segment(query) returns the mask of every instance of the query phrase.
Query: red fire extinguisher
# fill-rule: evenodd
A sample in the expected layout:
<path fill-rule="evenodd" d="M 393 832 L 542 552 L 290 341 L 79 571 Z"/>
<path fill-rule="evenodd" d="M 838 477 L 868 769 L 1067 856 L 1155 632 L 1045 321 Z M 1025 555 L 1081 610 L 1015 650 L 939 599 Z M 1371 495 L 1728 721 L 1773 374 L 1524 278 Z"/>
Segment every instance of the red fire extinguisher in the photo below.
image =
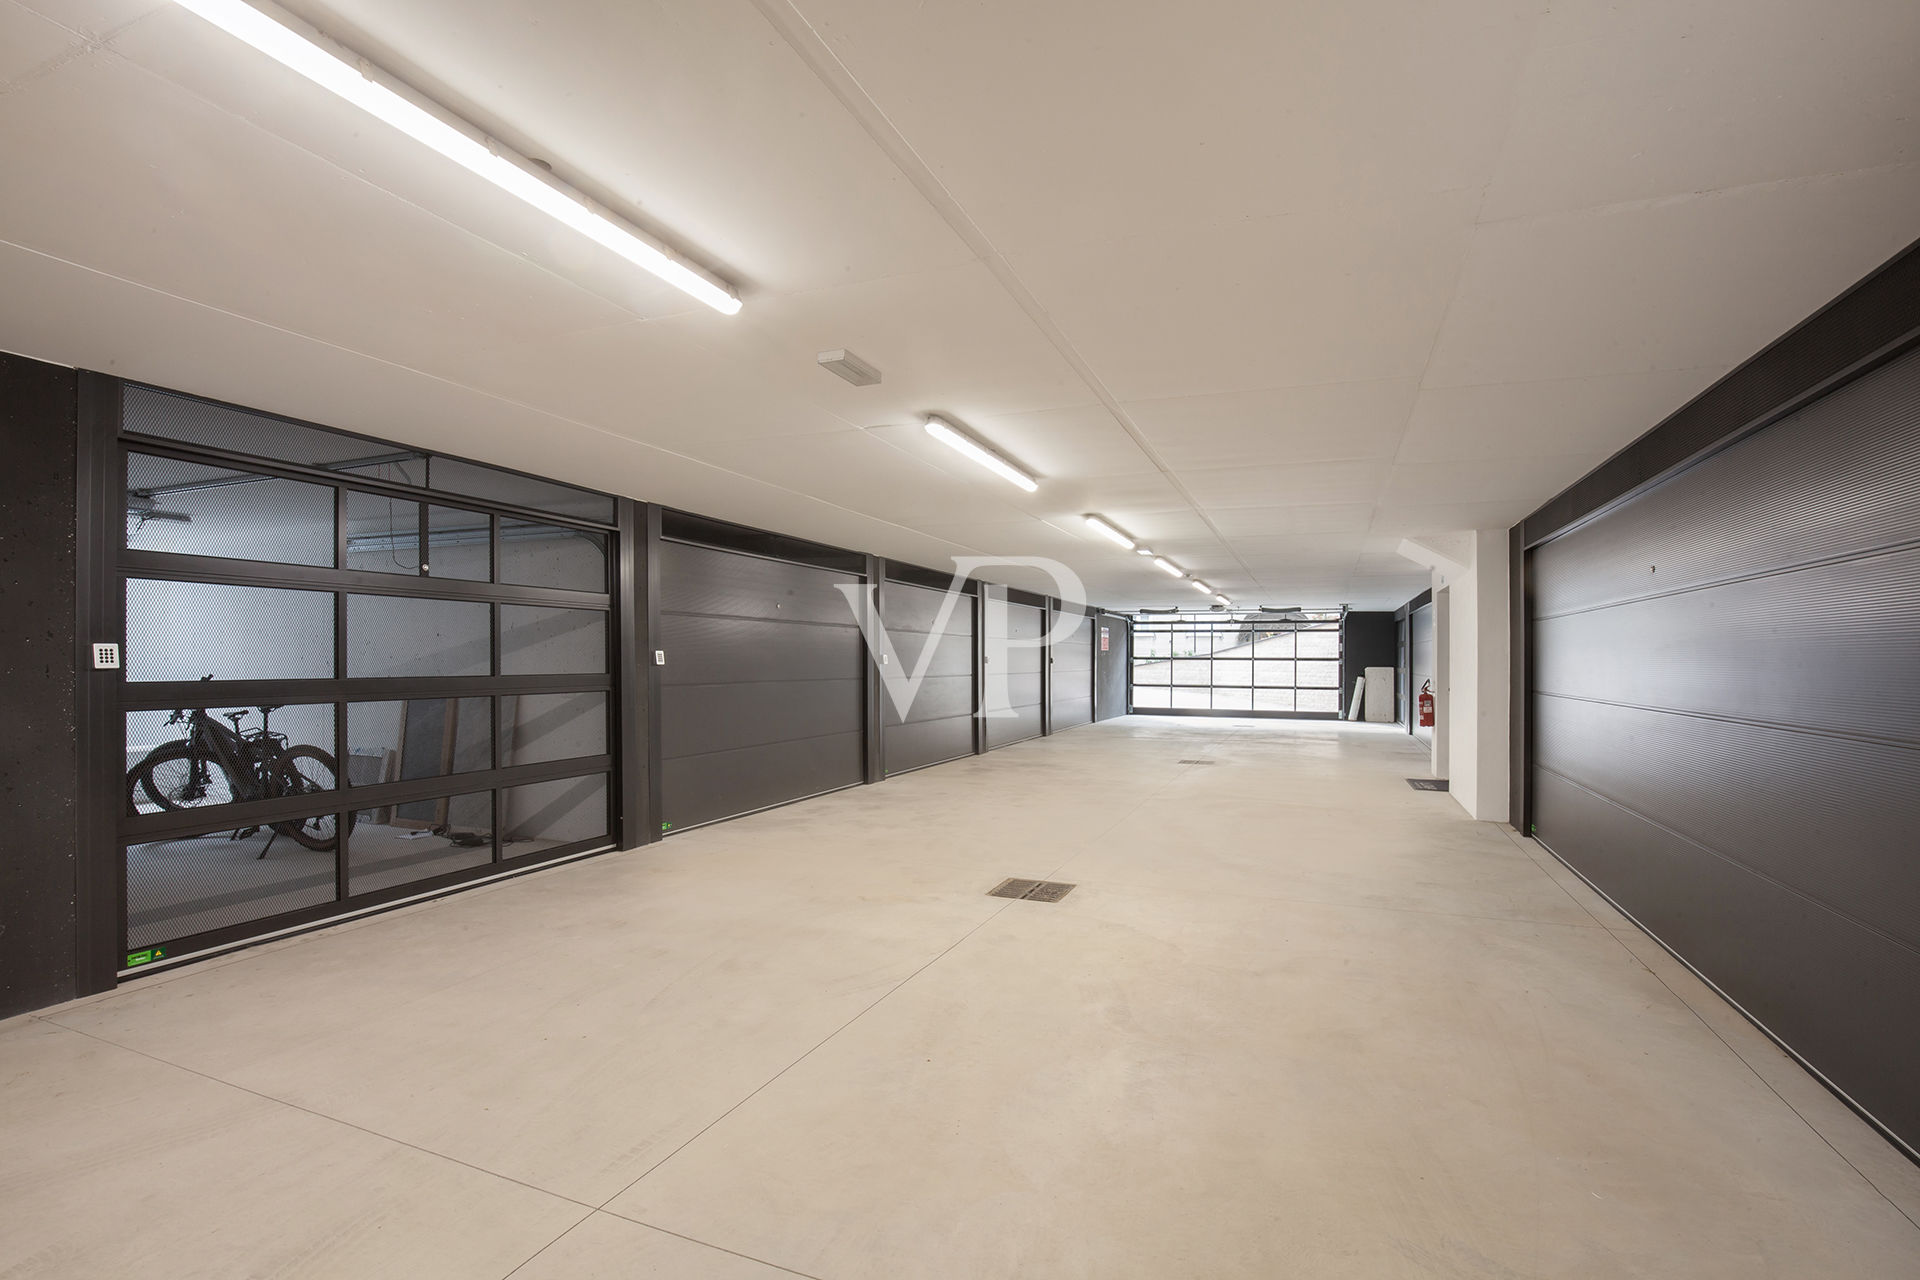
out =
<path fill-rule="evenodd" d="M 1423 683 L 1418 699 L 1418 727 L 1432 727 L 1435 723 L 1435 701 L 1431 691 L 1431 680 Z"/>

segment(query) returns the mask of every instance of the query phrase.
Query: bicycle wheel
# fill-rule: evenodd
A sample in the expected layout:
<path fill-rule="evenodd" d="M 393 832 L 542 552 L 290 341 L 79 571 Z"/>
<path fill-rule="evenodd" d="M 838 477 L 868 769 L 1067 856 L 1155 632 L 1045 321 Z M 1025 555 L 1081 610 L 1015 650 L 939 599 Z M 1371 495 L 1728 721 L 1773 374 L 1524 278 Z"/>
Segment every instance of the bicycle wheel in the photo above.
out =
<path fill-rule="evenodd" d="M 279 755 L 271 765 L 270 786 L 272 795 L 277 797 L 318 794 L 334 791 L 337 786 L 337 769 L 332 756 L 316 747 L 303 745 L 290 748 Z M 288 836 L 304 847 L 318 851 L 331 851 L 338 846 L 337 816 L 334 812 L 308 818 L 272 824 L 274 830 Z"/>
<path fill-rule="evenodd" d="M 138 809 L 139 793 L 144 793 L 148 803 L 164 811 L 201 808 L 231 803 L 235 798 L 231 779 L 217 762 L 182 741 L 160 746 L 143 758 L 128 774 L 129 798 Z"/>

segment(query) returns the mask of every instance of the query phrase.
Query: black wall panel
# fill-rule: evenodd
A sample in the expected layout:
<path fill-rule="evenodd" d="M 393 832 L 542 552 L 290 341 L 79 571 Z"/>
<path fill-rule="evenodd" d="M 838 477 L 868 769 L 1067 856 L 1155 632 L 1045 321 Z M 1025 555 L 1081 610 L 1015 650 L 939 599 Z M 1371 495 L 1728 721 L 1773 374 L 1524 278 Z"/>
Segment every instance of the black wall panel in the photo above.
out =
<path fill-rule="evenodd" d="M 1093 643 L 1098 691 L 1096 701 L 1097 719 L 1104 720 L 1128 713 L 1130 671 L 1129 648 L 1130 624 L 1127 619 L 1112 614 L 1101 614 L 1096 617 Z M 1106 647 L 1101 648 L 1101 638 L 1104 634 Z"/>
<path fill-rule="evenodd" d="M 864 647 L 848 603 L 835 587 L 860 584 L 858 575 L 664 540 L 659 547 L 659 635 L 653 644 L 668 656 L 660 675 L 662 822 L 673 831 L 862 782 L 864 748 Z"/>
<path fill-rule="evenodd" d="M 1350 611 L 1342 618 L 1342 688 L 1343 704 L 1350 702 L 1355 679 L 1364 676 L 1368 667 L 1397 668 L 1397 626 L 1394 614 L 1389 612 Z M 1382 691 L 1367 690 L 1366 698 L 1396 699 L 1396 690 L 1390 687 Z"/>
<path fill-rule="evenodd" d="M 925 660 L 925 674 L 904 717 L 883 689 L 881 710 L 886 774 L 896 774 L 973 753 L 974 672 L 973 666 L 975 598 L 968 596 L 951 597 L 945 592 L 897 581 L 888 581 L 883 589 L 881 614 L 903 674 L 913 674 Z M 954 603 L 943 621 L 942 608 L 950 599 Z"/>
<path fill-rule="evenodd" d="M 1920 842 L 1913 836 L 1920 767 L 1920 352 L 1898 358 L 1530 552 L 1532 817 L 1538 836 L 1862 1107 L 1910 1144 L 1920 1144 L 1920 1093 L 1911 1084 L 1920 1054 Z"/>
<path fill-rule="evenodd" d="M 76 506 L 77 376 L 74 371 L 0 353 L 0 437 L 13 464 L 0 469 L 0 588 L 7 605 L 0 613 L 0 664 L 7 681 L 7 731 L 0 743 L 0 818 L 5 824 L 5 855 L 0 858 L 0 1018 L 75 997 L 77 788 L 80 768 L 76 735 Z"/>
<path fill-rule="evenodd" d="M 1013 716 L 990 716 L 985 719 L 987 748 L 993 749 L 1041 735 L 1043 727 L 1041 711 L 1042 692 L 1040 671 L 1043 654 L 1035 644 L 1044 634 L 1045 612 L 1039 607 L 1008 601 L 987 610 L 989 649 L 994 638 L 1009 638 L 1028 642 L 1005 648 L 992 659 L 997 662 L 1004 658 L 1007 699 Z"/>
<path fill-rule="evenodd" d="M 1092 618 L 1081 616 L 1074 620 L 1072 633 L 1053 646 L 1050 652 L 1053 664 L 1051 686 L 1052 702 L 1051 731 L 1092 723 L 1093 717 L 1093 661 L 1095 626 Z"/>

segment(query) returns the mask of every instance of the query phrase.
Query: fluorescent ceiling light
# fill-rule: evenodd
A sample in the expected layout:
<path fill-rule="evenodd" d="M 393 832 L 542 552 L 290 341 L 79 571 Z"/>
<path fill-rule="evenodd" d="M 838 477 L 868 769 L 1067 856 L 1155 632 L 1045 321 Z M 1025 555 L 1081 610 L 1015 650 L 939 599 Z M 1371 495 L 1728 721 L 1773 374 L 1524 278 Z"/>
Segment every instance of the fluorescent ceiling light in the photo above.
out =
<path fill-rule="evenodd" d="M 927 433 L 987 469 L 1027 492 L 1035 492 L 1038 486 L 1035 480 L 937 416 L 929 416 L 924 424 Z"/>
<path fill-rule="evenodd" d="M 1212 588 L 1204 582 L 1196 579 L 1191 584 L 1195 589 L 1204 594 L 1212 594 Z"/>
<path fill-rule="evenodd" d="M 678 259 L 663 246 L 602 214 L 575 191 L 538 172 L 532 165 L 440 108 L 430 109 L 382 82 L 389 79 L 362 60 L 346 58 L 320 41 L 294 30 L 287 22 L 239 0 L 175 0 L 186 9 L 480 177 L 718 311 L 731 316 L 740 310 L 741 302 L 731 291 Z"/>
<path fill-rule="evenodd" d="M 1135 550 L 1137 545 L 1133 540 L 1099 516 L 1089 513 L 1083 517 L 1087 525 L 1104 536 L 1128 550 Z"/>
<path fill-rule="evenodd" d="M 1150 548 L 1143 546 L 1137 546 L 1135 550 L 1136 555 L 1152 557 L 1155 553 Z"/>
<path fill-rule="evenodd" d="M 1177 578 L 1182 578 L 1186 577 L 1185 571 L 1181 570 L 1163 558 L 1155 558 L 1152 563 L 1157 567 Z"/>
<path fill-rule="evenodd" d="M 1214 599 L 1223 606 L 1231 608 L 1232 602 L 1229 598 L 1222 594 L 1215 594 Z"/>

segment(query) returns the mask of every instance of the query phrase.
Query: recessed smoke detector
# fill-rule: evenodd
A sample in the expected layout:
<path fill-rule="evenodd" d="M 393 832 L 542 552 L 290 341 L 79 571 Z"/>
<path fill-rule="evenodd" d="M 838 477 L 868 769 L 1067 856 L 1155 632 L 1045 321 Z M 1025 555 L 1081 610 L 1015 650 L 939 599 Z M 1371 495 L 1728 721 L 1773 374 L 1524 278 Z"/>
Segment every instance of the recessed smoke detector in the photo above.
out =
<path fill-rule="evenodd" d="M 883 379 L 879 370 L 844 348 L 817 353 L 817 363 L 856 387 L 879 384 Z"/>

